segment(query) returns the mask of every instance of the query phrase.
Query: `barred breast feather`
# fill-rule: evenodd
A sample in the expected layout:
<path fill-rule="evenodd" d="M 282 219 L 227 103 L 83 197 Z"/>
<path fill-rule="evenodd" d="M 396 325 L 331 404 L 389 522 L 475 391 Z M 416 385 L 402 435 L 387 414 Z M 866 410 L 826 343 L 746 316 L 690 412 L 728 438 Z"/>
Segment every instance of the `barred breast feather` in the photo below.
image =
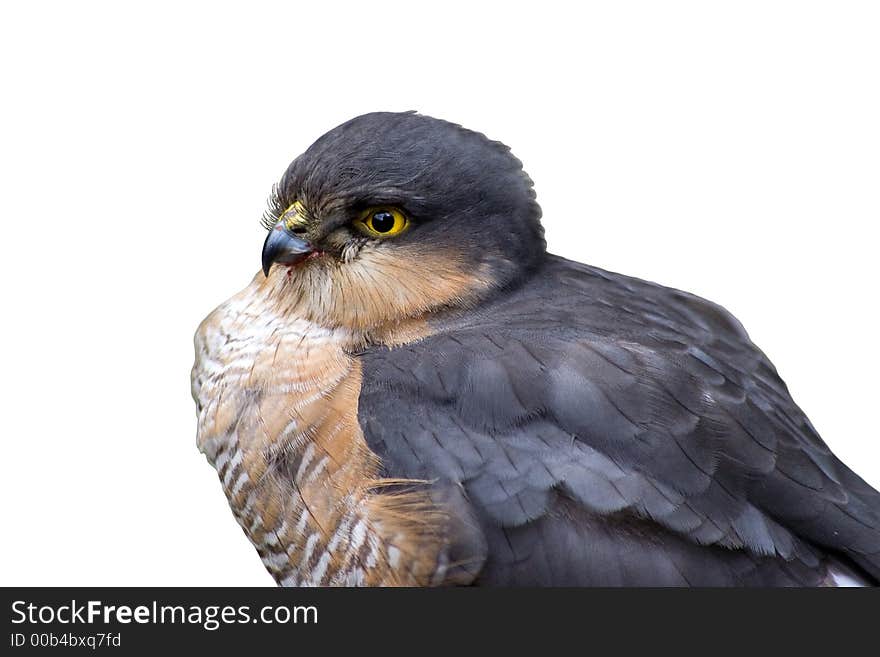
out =
<path fill-rule="evenodd" d="M 380 461 L 366 446 L 357 418 L 361 379 L 360 363 L 349 353 L 358 340 L 344 329 L 329 329 L 291 315 L 291 309 L 272 301 L 271 287 L 284 282 L 258 275 L 250 286 L 212 312 L 199 327 L 195 340 L 196 358 L 191 384 L 198 411 L 198 444 L 219 475 L 235 517 L 259 553 L 268 570 L 281 585 L 423 585 L 441 581 L 449 574 L 446 544 L 447 518 L 421 482 L 379 478 Z"/>

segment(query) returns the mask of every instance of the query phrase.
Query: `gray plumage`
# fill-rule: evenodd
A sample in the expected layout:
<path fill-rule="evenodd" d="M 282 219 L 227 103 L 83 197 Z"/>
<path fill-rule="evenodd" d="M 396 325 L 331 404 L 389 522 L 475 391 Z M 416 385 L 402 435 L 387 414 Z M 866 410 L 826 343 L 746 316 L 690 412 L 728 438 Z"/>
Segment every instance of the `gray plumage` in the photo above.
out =
<path fill-rule="evenodd" d="M 379 113 L 357 117 L 328 132 L 291 163 L 274 192 L 262 257 L 266 281 L 253 283 L 247 299 L 266 300 L 269 315 L 281 313 L 269 338 L 282 339 L 288 327 L 316 326 L 314 343 L 287 355 L 295 381 L 329 379 L 356 399 L 359 431 L 351 433 L 347 450 L 326 448 L 339 443 L 335 430 L 318 442 L 325 417 L 340 413 L 336 388 L 305 392 L 295 385 L 278 389 L 292 397 L 266 407 L 306 426 L 293 445 L 297 473 L 307 450 L 324 450 L 326 458 L 371 452 L 355 494 L 313 477 L 328 510 L 352 508 L 361 526 L 372 528 L 369 540 L 362 531 L 350 540 L 388 558 L 354 556 L 352 568 L 327 580 L 419 584 L 467 583 L 496 585 L 835 585 L 847 578 L 867 585 L 880 582 L 880 495 L 838 460 L 817 434 L 764 354 L 752 344 L 740 323 L 719 306 L 689 294 L 547 255 L 533 183 L 506 145 L 452 123 L 412 113 Z M 331 514 L 313 535 L 327 538 L 326 559 L 350 526 Z M 279 581 L 325 582 L 307 570 L 277 573 Z M 398 509 L 401 500 L 412 499 L 408 513 L 361 515 L 361 509 Z M 276 431 L 275 454 L 289 450 L 287 429 Z M 239 331 L 243 333 L 268 320 L 256 312 Z M 248 378 L 234 386 L 253 387 L 254 368 L 242 368 Z M 329 377 L 325 370 L 342 362 L 348 368 Z M 337 422 L 344 435 L 354 424 L 345 417 Z M 384 229 L 364 224 L 382 218 Z"/>
<path fill-rule="evenodd" d="M 363 379 L 359 415 L 369 446 L 382 458 L 387 476 L 436 480 L 435 488 L 461 491 L 460 511 L 477 522 L 464 522 L 460 540 L 481 584 L 640 585 L 815 585 L 829 582 L 828 565 L 850 566 L 874 584 L 880 576 L 880 495 L 834 456 L 793 401 L 769 360 L 753 345 L 740 324 L 721 307 L 686 293 L 550 256 L 525 282 L 475 309 L 436 319 L 432 337 L 392 350 L 380 346 L 363 353 Z"/>

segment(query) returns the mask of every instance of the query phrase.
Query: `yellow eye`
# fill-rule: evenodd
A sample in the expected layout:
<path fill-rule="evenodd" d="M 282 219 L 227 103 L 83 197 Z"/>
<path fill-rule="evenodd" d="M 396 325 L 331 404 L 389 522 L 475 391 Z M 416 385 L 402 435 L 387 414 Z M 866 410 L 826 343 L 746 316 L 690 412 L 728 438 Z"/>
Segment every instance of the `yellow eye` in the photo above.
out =
<path fill-rule="evenodd" d="M 409 226 L 409 220 L 401 210 L 393 207 L 373 207 L 362 213 L 359 219 L 355 222 L 355 226 L 362 232 L 372 237 L 384 238 L 399 235 Z"/>

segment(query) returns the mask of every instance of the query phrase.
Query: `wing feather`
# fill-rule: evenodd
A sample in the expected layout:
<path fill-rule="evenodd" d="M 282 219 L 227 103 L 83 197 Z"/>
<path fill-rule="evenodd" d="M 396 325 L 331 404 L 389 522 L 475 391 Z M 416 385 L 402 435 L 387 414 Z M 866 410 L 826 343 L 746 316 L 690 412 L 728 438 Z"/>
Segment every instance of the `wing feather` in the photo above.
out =
<path fill-rule="evenodd" d="M 825 581 L 827 560 L 841 558 L 857 564 L 869 578 L 880 579 L 880 495 L 839 461 L 817 435 L 767 358 L 751 343 L 741 325 L 721 307 L 685 293 L 551 257 L 543 269 L 525 285 L 476 310 L 438 321 L 433 336 L 397 349 L 373 348 L 362 355 L 364 376 L 359 415 L 368 443 L 382 457 L 388 476 L 431 479 L 459 488 L 486 538 L 488 554 L 479 580 L 487 583 L 734 584 L 816 584 Z"/>

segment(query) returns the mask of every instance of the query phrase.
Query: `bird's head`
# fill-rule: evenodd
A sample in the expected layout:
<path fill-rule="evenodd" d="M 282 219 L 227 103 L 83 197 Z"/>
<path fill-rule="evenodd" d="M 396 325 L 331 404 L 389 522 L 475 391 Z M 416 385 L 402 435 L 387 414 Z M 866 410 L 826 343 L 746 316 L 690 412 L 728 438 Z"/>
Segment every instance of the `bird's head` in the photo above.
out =
<path fill-rule="evenodd" d="M 326 133 L 290 165 L 275 190 L 265 222 L 269 232 L 263 247 L 262 266 L 270 290 L 302 316 L 325 325 L 364 330 L 406 321 L 445 307 L 473 305 L 494 290 L 514 284 L 541 261 L 545 248 L 539 210 L 530 179 L 506 146 L 454 124 L 413 113 L 372 113 L 355 118 Z"/>

